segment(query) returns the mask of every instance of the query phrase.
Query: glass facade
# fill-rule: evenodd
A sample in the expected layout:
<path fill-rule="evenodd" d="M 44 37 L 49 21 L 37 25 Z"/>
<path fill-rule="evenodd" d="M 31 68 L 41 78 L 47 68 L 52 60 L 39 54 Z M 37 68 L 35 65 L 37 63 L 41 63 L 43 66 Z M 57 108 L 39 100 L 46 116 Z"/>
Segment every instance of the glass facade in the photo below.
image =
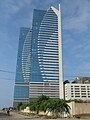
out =
<path fill-rule="evenodd" d="M 20 86 L 16 85 L 15 88 L 16 92 L 15 90 L 15 95 L 14 96 L 16 100 L 20 99 L 25 100 L 23 99 L 28 99 L 28 97 L 29 91 L 28 93 L 29 89 L 28 91 L 29 87 L 24 85 L 23 86 L 21 85 L 22 86 L 18 85 Z M 17 93 L 19 94 L 16 94 Z"/>
<path fill-rule="evenodd" d="M 59 78 L 59 64 L 58 47 L 58 18 L 54 11 L 53 11 L 51 7 L 48 11 L 35 10 L 34 13 L 33 17 L 32 34 L 32 60 L 30 76 L 30 82 L 43 82 L 45 80 L 58 80 Z"/>
<path fill-rule="evenodd" d="M 42 21 L 39 29 L 38 40 L 38 57 L 40 69 L 43 80 L 43 81 L 50 80 L 59 80 L 59 62 L 58 47 L 58 18 L 54 11 L 53 11 L 51 7 L 46 13 Z"/>
<path fill-rule="evenodd" d="M 18 100 L 22 102 L 22 101 L 31 99 L 30 98 L 29 83 L 31 83 L 33 82 L 37 84 L 38 82 L 53 81 L 59 81 L 59 57 L 60 59 L 59 52 L 58 33 L 58 10 L 53 7 L 52 7 L 47 10 L 48 11 L 40 10 L 34 10 L 33 15 L 32 29 L 31 30 L 28 28 L 21 28 L 20 32 L 19 41 L 19 46 L 17 60 L 16 74 L 15 83 L 14 98 L 14 102 L 18 102 Z"/>
<path fill-rule="evenodd" d="M 22 27 L 20 30 L 19 41 L 18 53 L 17 58 L 16 75 L 15 80 L 14 95 L 14 103 L 17 102 L 25 102 L 29 101 L 29 89 L 30 73 L 30 67 L 31 61 L 30 63 L 31 55 L 31 44 L 32 30 L 31 32 L 30 28 L 26 28 Z"/>
<path fill-rule="evenodd" d="M 18 51 L 17 62 L 16 71 L 16 75 L 15 82 L 18 83 L 29 82 L 30 76 L 30 64 L 29 60 L 30 62 L 31 50 L 31 35 L 32 31 L 28 28 L 22 28 L 20 29 L 19 44 Z"/>
<path fill-rule="evenodd" d="M 32 61 L 31 65 L 30 80 L 30 82 L 39 82 L 43 81 L 40 70 L 38 59 L 38 45 L 37 47 L 38 41 L 38 35 L 41 22 L 42 21 L 44 16 L 46 12 L 47 11 L 38 10 L 34 10 L 33 17 L 32 32 L 32 59 L 31 63 Z"/>

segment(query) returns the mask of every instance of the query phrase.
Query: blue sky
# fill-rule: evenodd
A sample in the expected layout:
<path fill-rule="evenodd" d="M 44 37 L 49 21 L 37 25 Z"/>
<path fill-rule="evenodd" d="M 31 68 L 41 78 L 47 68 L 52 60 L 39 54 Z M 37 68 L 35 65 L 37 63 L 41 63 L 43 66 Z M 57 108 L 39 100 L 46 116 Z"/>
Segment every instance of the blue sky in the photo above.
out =
<path fill-rule="evenodd" d="M 12 106 L 14 88 L 14 84 L 16 67 L 17 53 L 18 49 L 18 45 L 19 31 L 20 27 L 31 27 L 32 21 L 33 8 L 34 9 L 47 9 L 52 5 L 57 8 L 58 8 L 58 4 L 61 3 L 62 21 L 62 28 L 63 48 L 63 53 L 64 73 L 64 78 L 66 79 L 73 80 L 75 77 L 80 76 L 90 76 L 90 52 L 89 54 L 90 48 L 90 0 L 1 0 L 0 2 L 0 108 L 5 107 Z M 1 70 L 8 71 L 11 73 L 7 72 L 2 72 Z"/>

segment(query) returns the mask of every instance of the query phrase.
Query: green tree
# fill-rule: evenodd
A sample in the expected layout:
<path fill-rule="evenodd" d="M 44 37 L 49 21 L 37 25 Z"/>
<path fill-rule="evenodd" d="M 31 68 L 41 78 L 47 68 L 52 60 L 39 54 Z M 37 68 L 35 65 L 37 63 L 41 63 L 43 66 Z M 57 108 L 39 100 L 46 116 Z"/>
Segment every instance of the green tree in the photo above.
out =
<path fill-rule="evenodd" d="M 43 95 L 41 96 L 40 96 L 35 100 L 33 101 L 29 104 L 30 108 L 31 111 L 35 111 L 38 115 L 39 111 L 41 111 L 46 112 L 46 110 L 48 115 L 48 112 L 52 112 L 54 117 L 58 117 L 61 116 L 61 117 L 65 114 L 63 113 L 69 114 L 70 112 L 70 108 L 68 104 L 67 104 L 65 100 L 61 99 L 54 99 L 47 97 Z"/>
<path fill-rule="evenodd" d="M 20 106 L 20 110 L 24 110 L 27 106 L 27 104 L 23 104 Z"/>
<path fill-rule="evenodd" d="M 36 111 L 37 101 L 38 100 L 33 100 L 35 101 L 30 102 L 29 107 L 30 111 Z"/>
<path fill-rule="evenodd" d="M 35 100 L 30 103 L 29 107 L 31 111 L 36 111 L 37 115 L 39 112 L 39 111 L 43 111 L 46 112 L 46 107 L 45 109 L 46 104 L 46 100 L 50 99 L 46 96 L 42 95 L 40 96 Z"/>
<path fill-rule="evenodd" d="M 25 104 L 21 102 L 20 102 L 17 107 L 18 110 L 21 111 L 19 110 L 24 110 L 28 105 L 29 104 Z"/>
<path fill-rule="evenodd" d="M 69 114 L 70 112 L 70 108 L 68 104 L 67 104 L 65 100 L 57 99 L 49 99 L 47 103 L 47 108 L 48 112 L 52 112 L 54 117 L 59 117 L 59 114 L 61 116 L 65 113 Z"/>
<path fill-rule="evenodd" d="M 38 97 L 37 101 L 36 110 L 38 115 L 39 111 L 43 111 L 46 112 L 46 108 L 45 107 L 47 102 L 46 101 L 50 98 L 44 95 L 42 95 Z"/>
<path fill-rule="evenodd" d="M 24 103 L 20 102 L 17 107 L 18 110 L 20 110 L 20 108 L 23 104 Z"/>
<path fill-rule="evenodd" d="M 66 101 L 62 99 L 61 98 L 58 102 L 59 107 L 58 105 L 59 110 L 58 108 L 59 111 L 57 112 L 60 112 L 61 118 L 64 113 L 66 114 L 70 114 L 70 107 L 66 102 Z"/>

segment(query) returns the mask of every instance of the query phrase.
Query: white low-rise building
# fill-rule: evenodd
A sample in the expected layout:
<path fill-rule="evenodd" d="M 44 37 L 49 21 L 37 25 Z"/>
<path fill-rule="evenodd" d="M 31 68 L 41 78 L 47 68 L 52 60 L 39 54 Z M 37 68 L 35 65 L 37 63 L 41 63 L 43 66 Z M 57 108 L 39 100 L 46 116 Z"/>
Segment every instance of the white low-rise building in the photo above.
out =
<path fill-rule="evenodd" d="M 66 100 L 73 99 L 79 99 L 87 101 L 90 101 L 90 84 L 73 84 L 67 83 L 69 84 L 65 84 L 65 98 Z"/>

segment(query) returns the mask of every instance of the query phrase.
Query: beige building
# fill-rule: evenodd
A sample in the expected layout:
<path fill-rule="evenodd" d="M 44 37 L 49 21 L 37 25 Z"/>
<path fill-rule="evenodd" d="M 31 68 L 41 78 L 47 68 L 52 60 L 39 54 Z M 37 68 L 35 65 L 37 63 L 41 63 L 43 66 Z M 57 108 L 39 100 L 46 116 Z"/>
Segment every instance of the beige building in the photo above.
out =
<path fill-rule="evenodd" d="M 46 96 L 49 96 L 51 98 L 59 98 L 59 82 L 57 81 L 46 81 L 42 82 L 30 82 L 29 87 L 29 96 L 33 99 L 29 99 L 32 100 L 38 97 L 39 96 L 43 95 L 42 94 Z"/>

